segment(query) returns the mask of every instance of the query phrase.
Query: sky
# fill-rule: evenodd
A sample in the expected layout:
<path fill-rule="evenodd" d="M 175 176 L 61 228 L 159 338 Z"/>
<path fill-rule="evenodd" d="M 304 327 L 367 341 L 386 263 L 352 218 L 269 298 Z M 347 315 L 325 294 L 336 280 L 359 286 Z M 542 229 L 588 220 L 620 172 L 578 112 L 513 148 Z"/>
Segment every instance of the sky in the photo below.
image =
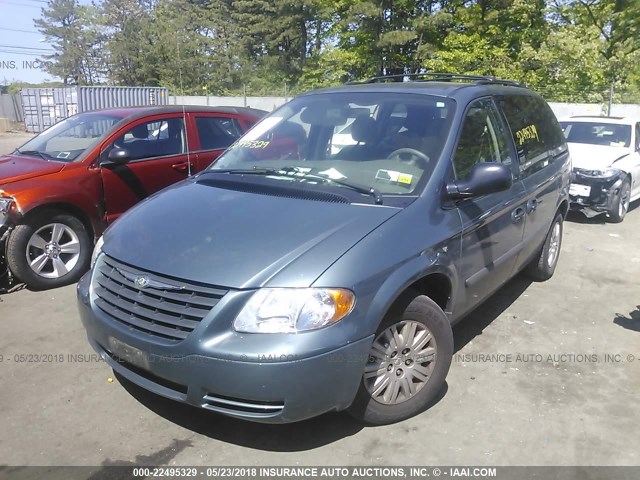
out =
<path fill-rule="evenodd" d="M 52 47 L 35 28 L 33 20 L 40 17 L 42 8 L 47 6 L 47 0 L 0 0 L 0 85 L 14 81 L 23 81 L 33 83 L 41 83 L 49 80 L 53 81 L 60 80 L 38 69 L 36 60 L 39 55 L 54 53 Z M 86 0 L 80 3 L 88 3 Z"/>

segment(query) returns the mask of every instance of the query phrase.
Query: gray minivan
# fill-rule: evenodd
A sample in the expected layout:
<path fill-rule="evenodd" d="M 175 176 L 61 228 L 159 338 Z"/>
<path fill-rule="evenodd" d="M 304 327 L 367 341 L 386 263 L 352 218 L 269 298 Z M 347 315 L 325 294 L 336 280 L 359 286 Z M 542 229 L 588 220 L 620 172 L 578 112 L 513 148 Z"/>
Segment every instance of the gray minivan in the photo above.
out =
<path fill-rule="evenodd" d="M 382 424 L 402 420 L 427 408 L 443 387 L 453 354 L 452 325 L 523 269 L 536 280 L 550 279 L 557 264 L 568 200 L 571 165 L 563 134 L 551 110 L 540 96 L 513 82 L 487 77 L 435 75 L 412 79 L 378 78 L 362 83 L 315 91 L 298 97 L 266 117 L 204 171 L 140 203 L 109 228 L 95 247 L 91 270 L 78 284 L 79 311 L 91 345 L 118 374 L 150 391 L 178 401 L 244 419 L 276 423 L 298 421 L 330 411 L 345 410 L 368 424 Z"/>

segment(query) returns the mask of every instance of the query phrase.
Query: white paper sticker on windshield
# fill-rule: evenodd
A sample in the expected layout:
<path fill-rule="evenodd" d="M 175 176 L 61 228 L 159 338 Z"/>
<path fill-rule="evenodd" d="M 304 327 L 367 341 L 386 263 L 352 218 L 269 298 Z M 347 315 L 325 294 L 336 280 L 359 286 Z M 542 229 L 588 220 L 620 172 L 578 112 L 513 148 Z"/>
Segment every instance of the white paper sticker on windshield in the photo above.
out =
<path fill-rule="evenodd" d="M 55 157 L 59 158 L 66 159 L 70 156 L 71 152 L 59 152 L 57 156 Z"/>
<path fill-rule="evenodd" d="M 338 180 L 346 178 L 348 178 L 342 174 L 337 170 L 334 168 L 330 168 L 330 169 L 320 172 L 319 173 L 328 177 L 334 180 Z"/>
<path fill-rule="evenodd" d="M 402 173 L 402 172 L 379 169 L 376 174 L 376 179 L 378 180 L 385 181 L 391 183 L 397 183 L 407 185 L 411 185 L 413 178 L 411 174 Z"/>

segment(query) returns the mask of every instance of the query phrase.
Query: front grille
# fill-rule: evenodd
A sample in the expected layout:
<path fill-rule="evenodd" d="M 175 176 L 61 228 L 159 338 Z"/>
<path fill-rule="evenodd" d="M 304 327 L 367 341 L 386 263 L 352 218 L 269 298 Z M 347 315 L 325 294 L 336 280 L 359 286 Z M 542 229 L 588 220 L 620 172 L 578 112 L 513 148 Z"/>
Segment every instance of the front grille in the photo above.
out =
<path fill-rule="evenodd" d="M 95 305 L 112 318 L 132 329 L 154 336 L 174 341 L 182 341 L 198 326 L 201 321 L 228 291 L 220 288 L 207 287 L 146 272 L 121 263 L 106 255 L 102 255 L 96 266 L 93 289 L 96 296 Z M 147 285 L 141 288 L 135 280 L 143 277 Z"/>

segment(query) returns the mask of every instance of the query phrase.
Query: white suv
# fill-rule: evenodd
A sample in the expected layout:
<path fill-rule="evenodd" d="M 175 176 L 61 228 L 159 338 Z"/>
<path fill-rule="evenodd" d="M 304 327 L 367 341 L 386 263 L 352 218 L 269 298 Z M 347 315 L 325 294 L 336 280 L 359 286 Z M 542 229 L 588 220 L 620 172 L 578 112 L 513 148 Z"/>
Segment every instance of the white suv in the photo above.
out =
<path fill-rule="evenodd" d="M 573 167 L 573 178 L 570 190 L 571 208 L 583 211 L 588 217 L 605 212 L 611 222 L 622 222 L 628 210 L 630 202 L 640 198 L 640 118 L 625 117 L 574 116 L 569 119 L 560 121 L 571 154 Z"/>

